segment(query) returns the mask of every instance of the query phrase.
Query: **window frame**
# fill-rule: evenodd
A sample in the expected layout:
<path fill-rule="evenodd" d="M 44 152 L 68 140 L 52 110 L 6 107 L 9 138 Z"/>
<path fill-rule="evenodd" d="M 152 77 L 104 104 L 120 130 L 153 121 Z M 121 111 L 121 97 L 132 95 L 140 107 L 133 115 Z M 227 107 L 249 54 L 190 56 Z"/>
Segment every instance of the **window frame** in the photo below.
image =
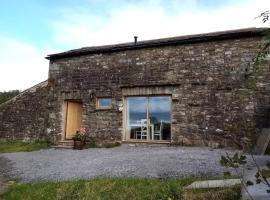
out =
<path fill-rule="evenodd" d="M 172 94 L 148 94 L 144 95 L 125 95 L 123 101 L 124 99 L 124 106 L 123 117 L 124 121 L 123 126 L 123 135 L 124 141 L 136 141 L 151 143 L 158 143 L 160 142 L 165 143 L 169 143 L 171 142 L 173 137 L 172 133 L 173 133 L 172 129 L 173 125 L 172 120 L 172 111 L 173 99 Z M 148 124 L 149 122 L 149 113 L 150 115 L 149 108 L 149 98 L 152 97 L 158 97 L 161 96 L 161 97 L 165 96 L 169 97 L 170 107 L 170 139 L 164 140 L 165 139 L 157 140 L 150 139 L 149 132 L 149 123 L 147 126 L 147 139 L 142 141 L 143 140 L 138 139 L 134 139 L 130 137 L 130 134 L 128 126 L 128 98 L 131 97 L 146 97 L 147 99 L 146 112 L 147 112 L 146 116 Z"/>
<path fill-rule="evenodd" d="M 96 110 L 109 110 L 113 108 L 113 102 L 111 97 L 97 97 L 96 100 Z M 109 106 L 101 106 L 100 104 L 100 100 L 105 100 L 103 99 L 110 100 L 111 101 L 111 105 Z"/>

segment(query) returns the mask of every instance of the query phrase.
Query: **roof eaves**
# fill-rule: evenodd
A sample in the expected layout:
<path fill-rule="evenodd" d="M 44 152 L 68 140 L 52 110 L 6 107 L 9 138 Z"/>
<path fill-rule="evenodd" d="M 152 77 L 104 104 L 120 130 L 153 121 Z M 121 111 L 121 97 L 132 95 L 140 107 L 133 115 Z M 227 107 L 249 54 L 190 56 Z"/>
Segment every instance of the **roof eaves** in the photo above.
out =
<path fill-rule="evenodd" d="M 131 50 L 144 48 L 148 48 L 164 46 L 169 46 L 185 44 L 211 41 L 216 40 L 221 40 L 240 37 L 262 36 L 268 28 L 250 28 L 246 29 L 242 29 L 210 33 L 193 35 L 182 36 L 167 38 L 143 41 L 135 43 L 126 43 L 111 45 L 88 47 L 77 49 L 72 50 L 60 53 L 48 55 L 45 59 L 53 60 L 57 59 L 70 57 L 79 56 L 90 54 L 104 53 L 120 51 L 127 50 Z"/>

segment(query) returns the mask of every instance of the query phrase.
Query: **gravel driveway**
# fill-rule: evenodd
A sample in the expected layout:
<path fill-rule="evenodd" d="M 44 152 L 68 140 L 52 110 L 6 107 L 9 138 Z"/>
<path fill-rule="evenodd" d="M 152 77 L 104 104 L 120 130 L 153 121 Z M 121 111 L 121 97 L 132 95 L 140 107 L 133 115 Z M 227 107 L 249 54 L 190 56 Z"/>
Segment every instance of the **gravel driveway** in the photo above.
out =
<path fill-rule="evenodd" d="M 150 177 L 161 178 L 174 177 L 197 176 L 222 176 L 225 169 L 219 165 L 220 156 L 226 152 L 231 152 L 227 150 L 212 150 L 207 148 L 191 147 L 130 147 L 126 145 L 109 149 L 88 149 L 79 151 L 77 150 L 57 150 L 51 149 L 32 152 L 24 152 L 0 154 L 0 169 L 0 178 L 2 172 L 7 176 L 19 178 L 24 182 L 34 182 L 52 180 L 56 181 L 58 180 L 81 179 L 91 178 L 99 176 L 114 177 Z M 257 158 L 264 163 L 269 157 L 262 156 Z M 8 161 L 9 165 L 4 164 Z"/>

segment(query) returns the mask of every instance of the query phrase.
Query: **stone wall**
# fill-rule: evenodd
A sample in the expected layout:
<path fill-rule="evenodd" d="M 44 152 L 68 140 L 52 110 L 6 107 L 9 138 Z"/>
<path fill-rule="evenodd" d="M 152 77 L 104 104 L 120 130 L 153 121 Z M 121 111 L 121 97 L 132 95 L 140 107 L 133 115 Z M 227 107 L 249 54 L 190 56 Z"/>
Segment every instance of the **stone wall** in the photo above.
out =
<path fill-rule="evenodd" d="M 15 97 L 8 101 L 0 105 L 0 138 L 13 139 L 35 140 L 36 139 L 47 139 L 46 128 L 48 125 L 48 108 L 47 110 L 48 102 L 48 91 L 47 80 L 31 88 L 24 91 Z"/>
<path fill-rule="evenodd" d="M 172 142 L 185 145 L 207 145 L 219 147 L 226 146 L 237 146 L 246 136 L 254 140 L 258 128 L 269 127 L 268 115 L 270 102 L 269 94 L 269 62 L 264 63 L 262 72 L 257 83 L 258 88 L 256 91 L 245 88 L 245 82 L 250 75 L 253 65 L 253 59 L 256 55 L 262 41 L 261 37 L 254 36 L 235 39 L 230 39 L 179 45 L 140 49 L 84 55 L 66 58 L 61 58 L 50 61 L 49 82 L 52 87 L 49 94 L 50 103 L 53 107 L 58 109 L 55 115 L 49 119 L 49 126 L 53 133 L 63 137 L 63 106 L 65 100 L 81 100 L 83 104 L 83 124 L 88 129 L 88 134 L 102 141 L 109 140 L 123 140 L 123 113 L 118 110 L 119 105 L 123 104 L 123 88 L 130 88 L 139 87 L 144 88 L 172 86 Z M 113 97 L 113 109 L 104 111 L 96 109 L 96 97 Z"/>
<path fill-rule="evenodd" d="M 86 128 L 88 134 L 100 142 L 113 141 L 122 141 L 126 139 L 123 128 L 124 112 L 119 109 L 124 103 L 124 96 L 141 95 L 155 95 L 162 94 L 171 95 L 172 99 L 171 127 L 172 143 L 183 145 L 198 145 L 218 147 L 240 147 L 247 138 L 254 141 L 262 128 L 269 127 L 270 91 L 270 67 L 267 59 L 263 64 L 256 85 L 256 89 L 250 89 L 246 87 L 246 83 L 252 75 L 253 61 L 263 40 L 261 36 L 251 36 L 211 41 L 204 41 L 187 44 L 183 44 L 99 53 L 95 53 L 64 58 L 50 59 L 49 80 L 25 91 L 9 101 L 0 105 L 0 138 L 23 139 L 27 138 L 36 139 L 49 138 L 54 141 L 64 139 L 65 104 L 66 100 L 76 100 L 83 103 L 83 124 Z M 114 107 L 110 110 L 96 110 L 96 100 L 100 97 L 112 97 Z"/>

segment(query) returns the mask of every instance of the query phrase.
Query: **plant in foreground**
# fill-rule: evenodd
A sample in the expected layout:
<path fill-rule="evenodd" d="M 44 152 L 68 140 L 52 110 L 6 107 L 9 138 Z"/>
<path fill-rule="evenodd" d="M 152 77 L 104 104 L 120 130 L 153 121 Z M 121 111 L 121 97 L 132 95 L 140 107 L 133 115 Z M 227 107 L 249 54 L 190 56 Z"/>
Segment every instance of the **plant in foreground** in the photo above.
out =
<path fill-rule="evenodd" d="M 77 130 L 74 137 L 72 138 L 74 142 L 74 149 L 83 149 L 84 146 L 86 142 L 86 137 L 87 137 L 86 133 L 86 129 L 83 127 L 81 127 L 81 128 Z"/>
<path fill-rule="evenodd" d="M 239 174 L 238 172 L 238 168 L 241 166 L 246 164 L 247 163 L 246 158 L 247 160 L 247 157 L 241 153 L 236 153 L 233 155 L 232 156 L 227 153 L 225 154 L 227 155 L 222 155 L 221 158 L 220 163 L 222 166 L 231 168 L 235 169 L 236 173 Z M 270 166 L 268 163 L 267 165 L 268 169 L 261 169 L 254 158 L 254 157 L 252 154 L 251 157 L 253 161 L 255 164 L 257 171 L 255 175 L 256 184 L 260 184 L 261 183 L 265 184 L 268 188 L 265 192 L 270 193 L 270 184 L 268 180 L 266 179 L 270 177 Z M 252 181 L 248 180 L 247 181 L 245 184 L 241 178 L 241 182 L 243 187 L 251 199 L 254 199 L 249 192 L 248 193 L 247 186 L 255 185 L 254 184 Z"/>

